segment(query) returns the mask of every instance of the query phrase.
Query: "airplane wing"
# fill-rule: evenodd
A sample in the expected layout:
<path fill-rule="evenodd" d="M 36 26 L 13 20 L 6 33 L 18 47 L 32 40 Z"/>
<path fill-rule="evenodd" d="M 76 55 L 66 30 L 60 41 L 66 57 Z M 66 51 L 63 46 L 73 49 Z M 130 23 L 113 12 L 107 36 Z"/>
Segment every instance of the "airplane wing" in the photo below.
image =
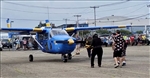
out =
<path fill-rule="evenodd" d="M 47 31 L 42 28 L 0 28 L 0 32 L 14 32 L 25 33 L 36 32 L 40 32 Z"/>
<path fill-rule="evenodd" d="M 132 26 L 95 26 L 97 27 L 93 26 L 89 26 L 91 27 L 75 27 L 65 28 L 66 31 L 69 32 L 83 30 L 90 30 L 103 29 L 108 29 L 121 28 L 128 28 Z"/>

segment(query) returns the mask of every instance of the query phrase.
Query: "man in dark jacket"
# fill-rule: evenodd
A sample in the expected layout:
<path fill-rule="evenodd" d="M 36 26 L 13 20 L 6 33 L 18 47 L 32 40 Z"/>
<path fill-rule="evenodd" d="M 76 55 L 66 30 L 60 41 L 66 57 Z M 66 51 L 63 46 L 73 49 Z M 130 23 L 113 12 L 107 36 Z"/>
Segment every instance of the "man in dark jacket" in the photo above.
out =
<path fill-rule="evenodd" d="M 86 44 L 85 46 L 87 49 L 89 59 L 91 56 L 91 47 L 92 41 L 92 37 L 88 37 L 86 40 Z"/>
<path fill-rule="evenodd" d="M 98 59 L 98 66 L 101 67 L 102 56 L 103 54 L 103 50 L 101 46 L 102 46 L 102 42 L 100 38 L 99 39 L 97 34 L 94 34 L 93 37 L 92 44 L 91 45 L 93 49 L 92 51 L 91 62 L 91 68 L 94 68 L 94 63 L 95 55 L 97 55 Z"/>

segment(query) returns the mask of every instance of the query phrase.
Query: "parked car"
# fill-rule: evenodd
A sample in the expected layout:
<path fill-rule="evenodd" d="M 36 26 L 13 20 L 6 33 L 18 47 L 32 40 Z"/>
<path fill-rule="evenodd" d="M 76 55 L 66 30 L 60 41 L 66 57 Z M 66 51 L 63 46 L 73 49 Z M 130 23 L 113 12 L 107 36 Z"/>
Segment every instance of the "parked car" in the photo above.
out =
<path fill-rule="evenodd" d="M 8 47 L 6 48 L 12 48 L 12 43 L 8 40 L 10 39 L 2 39 L 1 44 L 2 42 L 2 48 Z"/>
<path fill-rule="evenodd" d="M 2 48 L 2 44 L 0 40 L 0 51 L 4 50 Z"/>
<path fill-rule="evenodd" d="M 148 46 L 150 43 L 150 34 L 148 37 L 147 35 L 146 42 Z"/>

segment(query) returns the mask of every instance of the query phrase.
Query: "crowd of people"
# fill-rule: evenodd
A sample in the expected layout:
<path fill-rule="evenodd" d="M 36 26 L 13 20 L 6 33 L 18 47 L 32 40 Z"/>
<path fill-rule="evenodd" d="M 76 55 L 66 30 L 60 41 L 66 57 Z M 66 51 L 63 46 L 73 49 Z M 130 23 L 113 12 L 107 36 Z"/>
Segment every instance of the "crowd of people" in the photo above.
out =
<path fill-rule="evenodd" d="M 33 39 L 29 38 L 24 38 L 21 40 L 20 41 L 19 37 L 17 37 L 14 42 L 14 45 L 16 50 L 20 50 L 21 47 L 23 50 L 28 50 L 34 48 L 32 47 L 36 47 L 34 46 L 37 45 L 35 41 Z"/>
<path fill-rule="evenodd" d="M 127 42 L 121 34 L 119 30 L 117 30 L 115 34 L 114 32 L 111 36 L 112 40 L 112 46 L 111 44 L 113 53 L 113 58 L 115 63 L 114 66 L 115 64 L 114 68 L 116 68 L 121 67 L 126 65 L 126 58 L 125 60 L 126 53 L 126 49 L 128 44 Z M 94 68 L 94 60 L 96 55 L 97 55 L 98 61 L 98 65 L 100 68 L 102 64 L 103 48 L 102 49 L 103 42 L 102 40 L 99 36 L 98 38 L 98 34 L 94 34 L 92 37 L 90 36 L 85 40 L 86 42 L 85 46 L 87 50 L 88 56 L 91 60 L 91 68 Z M 79 54 L 79 50 L 78 52 L 79 48 L 77 44 L 77 52 L 75 52 Z M 78 37 L 77 35 L 76 38 Z"/>

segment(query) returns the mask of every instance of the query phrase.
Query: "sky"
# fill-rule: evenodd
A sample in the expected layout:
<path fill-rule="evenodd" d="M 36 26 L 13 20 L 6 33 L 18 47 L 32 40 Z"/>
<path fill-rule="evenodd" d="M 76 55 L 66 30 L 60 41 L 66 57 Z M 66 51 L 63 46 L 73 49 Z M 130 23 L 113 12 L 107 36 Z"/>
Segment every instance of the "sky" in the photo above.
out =
<path fill-rule="evenodd" d="M 28 28 L 32 28 L 38 25 L 41 20 L 44 24 L 45 22 L 45 20 L 49 19 L 51 23 L 53 23 L 57 26 L 64 24 L 65 24 L 65 20 L 63 19 L 69 19 L 67 22 L 67 23 L 74 24 L 76 23 L 77 17 L 74 17 L 74 15 L 81 15 L 81 17 L 79 17 L 79 23 L 83 23 L 86 22 L 86 19 L 94 19 L 94 9 L 89 7 L 92 6 L 100 6 L 99 8 L 96 8 L 96 17 L 97 19 L 100 18 L 113 15 L 118 16 L 122 16 L 129 17 L 129 18 L 143 15 L 149 13 L 149 8 L 146 6 L 150 4 L 148 0 L 142 0 L 134 1 L 132 0 L 125 2 L 123 0 L 111 1 L 72 1 L 67 0 L 69 1 L 16 1 L 4 0 L 2 1 L 1 2 L 1 18 L 0 23 L 1 27 L 5 27 L 7 26 L 6 21 L 7 17 L 8 19 L 9 17 L 10 21 L 15 21 L 12 23 L 12 27 L 17 28 L 15 27 Z M 112 3 L 116 3 L 118 4 L 113 5 L 101 6 L 101 5 L 111 4 Z M 145 18 L 150 16 L 146 16 L 142 18 Z M 117 3 L 119 2 L 123 2 L 121 3 Z"/>

